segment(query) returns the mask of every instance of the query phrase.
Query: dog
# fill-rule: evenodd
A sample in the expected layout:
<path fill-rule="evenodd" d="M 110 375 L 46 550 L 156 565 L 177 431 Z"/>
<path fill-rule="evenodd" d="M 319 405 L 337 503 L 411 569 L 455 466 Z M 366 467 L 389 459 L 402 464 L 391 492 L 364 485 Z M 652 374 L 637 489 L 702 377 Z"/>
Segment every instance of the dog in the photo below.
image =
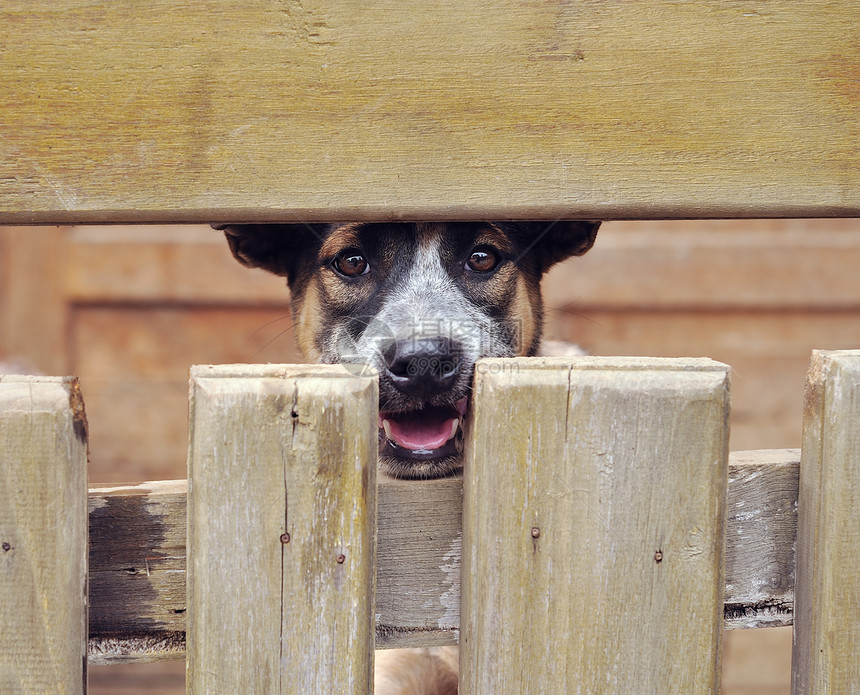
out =
<path fill-rule="evenodd" d="M 451 475 L 462 467 L 463 434 L 475 362 L 482 357 L 535 356 L 541 341 L 543 310 L 540 282 L 544 273 L 561 260 L 586 253 L 593 244 L 600 223 L 595 221 L 547 222 L 369 223 L 261 225 L 215 225 L 224 231 L 234 257 L 246 266 L 264 269 L 287 279 L 298 346 L 307 361 L 341 363 L 357 370 L 370 365 L 379 373 L 379 468 L 398 478 L 423 479 Z M 457 693 L 457 648 L 389 650 L 378 653 L 375 678 L 377 695 L 444 695 Z"/>
<path fill-rule="evenodd" d="M 308 361 L 374 367 L 379 374 L 379 466 L 387 474 L 402 478 L 432 478 L 450 475 L 461 466 L 463 419 L 468 416 L 468 402 L 474 364 L 480 357 L 534 356 L 540 344 L 543 314 L 539 280 L 550 267 L 569 256 L 584 254 L 592 245 L 600 222 L 545 222 L 222 225 L 234 257 L 246 266 L 262 268 L 286 278 L 291 292 L 291 305 L 299 349 Z"/>

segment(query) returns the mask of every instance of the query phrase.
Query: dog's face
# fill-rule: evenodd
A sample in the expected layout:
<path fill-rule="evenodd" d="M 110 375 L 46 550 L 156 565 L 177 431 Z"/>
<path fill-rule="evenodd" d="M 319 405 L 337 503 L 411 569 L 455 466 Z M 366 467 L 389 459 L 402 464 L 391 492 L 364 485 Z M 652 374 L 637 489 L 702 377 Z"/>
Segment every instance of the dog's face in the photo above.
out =
<path fill-rule="evenodd" d="M 233 254 L 245 265 L 263 268 L 288 278 L 298 344 L 307 360 L 371 366 L 379 372 L 380 408 L 380 466 L 388 473 L 403 478 L 427 478 L 448 475 L 461 465 L 463 420 L 466 416 L 474 363 L 478 358 L 533 355 L 539 345 L 542 321 L 540 278 L 551 265 L 569 256 L 585 253 L 593 242 L 599 222 L 521 223 L 418 223 L 290 225 L 241 225 L 224 227 Z"/>

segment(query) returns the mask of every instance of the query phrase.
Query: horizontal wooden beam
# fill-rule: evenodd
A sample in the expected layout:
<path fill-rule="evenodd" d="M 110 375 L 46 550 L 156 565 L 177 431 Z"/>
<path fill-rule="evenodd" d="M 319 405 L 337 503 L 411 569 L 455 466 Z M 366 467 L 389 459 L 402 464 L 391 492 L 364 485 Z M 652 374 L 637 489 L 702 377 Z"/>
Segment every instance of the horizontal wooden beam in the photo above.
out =
<path fill-rule="evenodd" d="M 543 283 L 544 301 L 548 307 L 568 307 L 575 312 L 592 313 L 595 309 L 653 311 L 764 310 L 768 311 L 817 310 L 856 310 L 860 305 L 860 275 L 854 271 L 860 254 L 860 221 L 843 219 L 806 221 L 788 220 L 614 222 L 602 226 L 595 246 L 583 260 L 574 259 L 573 265 L 550 272 Z M 86 273 L 87 265 L 82 265 L 81 275 Z"/>
<path fill-rule="evenodd" d="M 184 657 L 186 493 L 186 481 L 163 481 L 130 486 L 92 487 L 90 493 L 90 658 L 92 663 L 173 659 Z M 377 647 L 393 647 L 456 644 L 459 630 L 462 482 L 458 477 L 429 481 L 401 481 L 383 477 L 379 479 L 377 575 Z M 735 452 L 730 456 L 727 513 L 725 624 L 728 629 L 788 625 L 792 623 L 797 487 L 800 452 L 794 449 Z"/>
<path fill-rule="evenodd" d="M 429 12 L 423 4 L 253 0 L 236 4 L 155 0 L 92 4 L 83 0 L 7 0 L 0 9 L 0 95 L 0 223 L 168 222 L 407 219 L 860 216 L 859 45 L 849 27 L 860 25 L 860 4 L 777 0 L 765 3 L 600 0 L 587 3 L 530 2 L 442 3 Z"/>
<path fill-rule="evenodd" d="M 854 272 L 860 253 L 860 221 L 853 219 L 820 219 L 812 221 L 790 220 L 609 222 L 601 227 L 595 248 L 581 261 L 572 258 L 573 266 L 559 265 L 542 282 L 546 307 L 568 307 L 577 312 L 599 309 L 673 310 L 843 310 L 860 308 L 860 274 Z M 222 233 L 205 225 L 120 227 L 78 226 L 69 229 L 64 240 L 62 272 L 55 273 L 57 282 L 74 303 L 99 303 L 110 302 L 286 306 L 288 296 L 284 279 L 260 272 L 249 272 L 231 256 Z M 10 285 L 23 293 L 21 277 L 32 276 L 44 287 L 43 273 L 21 268 Z M 8 259 L 11 272 L 23 265 Z M 44 263 L 44 258 L 35 254 L 31 264 Z M 55 238 L 45 238 L 45 244 L 58 244 Z"/>
<path fill-rule="evenodd" d="M 89 495 L 89 589 L 90 599 L 89 622 L 89 654 L 91 663 L 124 660 L 159 660 L 184 657 L 186 598 L 186 480 L 153 482 L 130 486 L 91 487 Z"/>

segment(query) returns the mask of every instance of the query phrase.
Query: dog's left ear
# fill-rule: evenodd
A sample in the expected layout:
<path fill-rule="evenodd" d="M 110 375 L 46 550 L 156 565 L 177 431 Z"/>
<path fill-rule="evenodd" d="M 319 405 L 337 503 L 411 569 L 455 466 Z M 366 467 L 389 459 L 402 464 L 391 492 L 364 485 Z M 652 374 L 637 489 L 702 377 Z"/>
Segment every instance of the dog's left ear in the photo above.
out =
<path fill-rule="evenodd" d="M 601 223 L 597 221 L 557 221 L 553 222 L 531 222 L 531 232 L 535 239 L 534 249 L 540 257 L 541 271 L 545 272 L 555 264 L 566 259 L 571 256 L 583 255 L 591 248 L 595 240 L 598 229 Z"/>

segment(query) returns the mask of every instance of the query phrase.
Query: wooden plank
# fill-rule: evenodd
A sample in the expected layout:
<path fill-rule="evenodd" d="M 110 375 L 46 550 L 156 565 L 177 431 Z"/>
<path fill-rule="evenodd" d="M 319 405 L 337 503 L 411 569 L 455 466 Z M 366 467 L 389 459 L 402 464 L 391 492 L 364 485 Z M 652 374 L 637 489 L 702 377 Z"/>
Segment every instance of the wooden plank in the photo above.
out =
<path fill-rule="evenodd" d="M 186 577 L 186 480 L 91 487 L 89 497 L 89 524 L 90 544 L 89 559 L 90 631 L 89 648 L 90 662 L 96 664 L 185 658 Z"/>
<path fill-rule="evenodd" d="M 795 539 L 797 524 L 798 473 L 800 460 L 800 449 L 733 452 L 730 456 L 727 496 L 725 604 L 724 613 L 726 629 L 785 626 L 792 624 L 794 601 Z"/>
<path fill-rule="evenodd" d="M 582 357 L 483 361 L 477 365 L 464 478 L 461 693 L 516 692 L 662 692 L 669 682 L 675 692 L 718 693 L 723 615 L 723 536 L 728 449 L 728 367 L 712 361 Z"/>
<path fill-rule="evenodd" d="M 803 3 L 781 0 L 762 3 L 605 0 L 562 5 L 550 0 L 438 5 L 431 14 L 420 4 L 370 4 L 314 0 L 296 5 L 267 0 L 229 3 L 152 0 L 93 6 L 83 0 L 8 0 L 0 11 L 0 90 L 7 105 L 0 118 L 0 216 L 3 223 L 254 221 L 338 219 L 623 218 L 860 215 L 860 122 L 857 117 L 860 46 L 847 27 L 860 25 L 860 7 L 854 2 Z"/>
<path fill-rule="evenodd" d="M 746 310 L 855 309 L 860 305 L 860 274 L 852 272 L 860 262 L 860 221 L 853 219 L 823 219 L 815 220 L 666 220 L 647 222 L 609 222 L 601 227 L 598 242 L 585 258 L 557 266 L 543 281 L 544 303 L 550 307 L 571 307 L 578 312 L 604 309 L 675 310 L 742 309 Z M 163 302 L 285 305 L 288 297 L 284 280 L 265 273 L 249 273 L 232 258 L 221 233 L 208 227 L 179 225 L 122 227 L 86 226 L 72 228 L 67 236 L 66 290 L 72 302 Z"/>
<path fill-rule="evenodd" d="M 13 359 L 30 373 L 55 374 L 68 373 L 70 365 L 67 352 L 57 347 L 67 344 L 68 316 L 69 310 L 67 298 L 64 293 L 65 245 L 66 230 L 53 227 L 46 227 L 29 230 L 0 228 L 0 356 Z"/>
<path fill-rule="evenodd" d="M 545 304 L 550 307 L 571 307 L 573 311 L 590 315 L 595 309 L 655 311 L 666 310 L 755 310 L 776 311 L 856 309 L 860 304 L 860 275 L 854 271 L 860 262 L 860 219 L 832 220 L 769 220 L 610 222 L 601 227 L 595 247 L 583 258 L 553 269 L 543 281 Z"/>
<path fill-rule="evenodd" d="M 457 644 L 459 636 L 460 587 L 460 560 L 462 544 L 462 478 L 452 478 L 429 481 L 403 481 L 381 476 L 379 483 L 379 513 L 376 610 L 377 614 L 377 647 L 435 646 Z"/>
<path fill-rule="evenodd" d="M 732 445 L 738 449 L 801 447 L 803 387 L 811 350 L 817 346 L 860 346 L 860 311 L 828 311 L 820 308 L 801 311 L 694 311 L 670 310 L 653 312 L 580 309 L 573 305 L 570 317 L 557 331 L 548 325 L 548 335 L 582 345 L 589 354 L 670 356 L 705 355 L 733 366 Z"/>
<path fill-rule="evenodd" d="M 207 226 L 176 225 L 149 227 L 74 227 L 69 235 L 66 256 L 66 288 L 70 301 L 81 303 L 152 303 L 215 304 L 232 306 L 253 304 L 287 307 L 289 296 L 284 279 L 265 273 L 250 273 L 234 260 L 222 233 Z"/>
<path fill-rule="evenodd" d="M 262 363 L 270 362 L 301 361 L 295 345 L 292 322 L 287 307 L 266 310 L 250 307 L 224 307 L 144 305 L 133 306 L 111 304 L 79 306 L 74 313 L 74 329 L 69 350 L 75 357 L 75 372 L 88 387 L 86 405 L 91 416 L 90 479 L 100 483 L 185 478 L 188 441 L 188 370 L 190 364 L 231 363 L 251 358 Z"/>
<path fill-rule="evenodd" d="M 0 561 L 0 692 L 40 695 L 44 693 L 86 693 L 87 588 L 86 419 L 77 379 L 0 375 Z"/>
<path fill-rule="evenodd" d="M 860 439 L 857 435 L 857 426 L 860 421 L 860 351 L 814 351 L 808 377 L 804 418 L 804 440 L 802 464 L 800 469 L 797 562 L 796 612 L 793 660 L 792 692 L 796 695 L 810 693 L 825 695 L 860 692 L 860 658 L 856 649 L 860 638 L 860 515 L 857 504 L 860 493 Z"/>
<path fill-rule="evenodd" d="M 189 470 L 188 685 L 190 693 L 368 693 L 372 691 L 376 509 L 377 383 L 372 377 L 354 375 L 340 365 L 195 367 L 192 371 Z"/>
<path fill-rule="evenodd" d="M 185 627 L 185 502 L 186 480 L 144 483 L 133 486 L 98 486 L 90 489 L 90 597 L 90 658 L 92 663 L 183 658 Z M 459 633 L 459 588 L 461 541 L 462 480 L 458 478 L 419 482 L 394 480 L 383 476 L 379 479 L 377 575 L 377 647 L 435 646 L 457 644 Z M 794 557 L 799 449 L 734 452 L 730 456 L 727 502 L 725 629 L 791 625 L 793 617 Z M 119 549 L 114 536 L 126 544 L 122 552 L 110 552 Z M 100 538 L 108 545 L 102 551 Z"/>

